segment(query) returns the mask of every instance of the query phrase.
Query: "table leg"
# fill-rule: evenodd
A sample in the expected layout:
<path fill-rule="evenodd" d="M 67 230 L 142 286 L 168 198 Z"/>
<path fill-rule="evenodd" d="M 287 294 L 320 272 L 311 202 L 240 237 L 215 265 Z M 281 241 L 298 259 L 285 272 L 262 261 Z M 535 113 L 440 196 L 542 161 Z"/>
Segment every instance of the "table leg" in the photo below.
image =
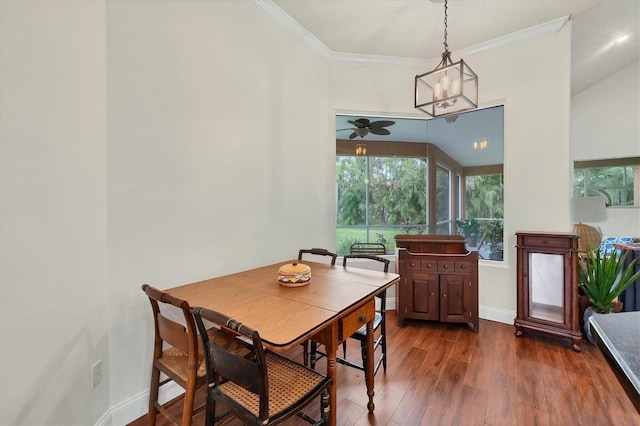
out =
<path fill-rule="evenodd" d="M 330 414 L 330 425 L 336 426 L 337 422 L 337 366 L 336 355 L 339 344 L 338 339 L 338 325 L 336 321 L 325 329 L 323 335 L 323 343 L 325 347 L 327 355 L 327 375 L 332 381 L 332 385 L 329 390 Z"/>
<path fill-rule="evenodd" d="M 367 406 L 369 413 L 373 412 L 375 407 L 373 400 L 374 396 L 374 365 L 375 363 L 373 351 L 374 334 L 373 325 L 373 320 L 366 323 L 366 348 L 365 367 L 366 371 L 365 374 L 367 393 L 369 400 Z"/>

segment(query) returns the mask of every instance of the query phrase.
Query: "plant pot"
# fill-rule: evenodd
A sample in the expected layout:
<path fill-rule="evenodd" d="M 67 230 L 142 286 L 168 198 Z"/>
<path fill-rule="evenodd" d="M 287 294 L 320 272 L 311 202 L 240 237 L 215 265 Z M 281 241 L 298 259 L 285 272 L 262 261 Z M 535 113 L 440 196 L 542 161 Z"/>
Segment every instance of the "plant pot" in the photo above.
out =
<path fill-rule="evenodd" d="M 584 334 L 587 339 L 590 343 L 595 345 L 595 342 L 592 335 L 591 335 L 589 327 L 589 318 L 593 315 L 602 315 L 596 313 L 592 310 L 591 306 L 587 306 L 585 309 L 583 316 L 583 328 Z"/>
<path fill-rule="evenodd" d="M 589 318 L 593 315 L 606 315 L 618 313 L 622 311 L 623 307 L 623 302 L 618 301 L 614 305 L 612 313 L 598 313 L 594 311 L 591 306 L 586 306 L 583 316 L 583 328 L 584 334 L 589 342 L 595 345 L 595 342 L 590 332 L 589 325 Z"/>

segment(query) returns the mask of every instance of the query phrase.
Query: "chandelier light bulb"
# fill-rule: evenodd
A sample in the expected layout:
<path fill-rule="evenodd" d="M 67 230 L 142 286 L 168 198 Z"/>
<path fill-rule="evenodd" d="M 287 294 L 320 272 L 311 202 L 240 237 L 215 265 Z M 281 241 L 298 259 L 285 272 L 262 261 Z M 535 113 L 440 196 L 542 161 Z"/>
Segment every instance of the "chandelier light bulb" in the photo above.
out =
<path fill-rule="evenodd" d="M 450 78 L 446 75 L 444 75 L 441 80 L 441 83 L 444 94 L 444 97 L 447 97 L 449 95 L 450 87 L 450 82 L 451 84 Z"/>
<path fill-rule="evenodd" d="M 460 92 L 460 80 L 456 79 L 451 83 L 451 94 L 455 96 L 457 96 Z"/>
<path fill-rule="evenodd" d="M 435 84 L 434 89 L 434 96 L 436 100 L 441 99 L 442 95 L 442 86 L 439 81 L 438 83 Z"/>

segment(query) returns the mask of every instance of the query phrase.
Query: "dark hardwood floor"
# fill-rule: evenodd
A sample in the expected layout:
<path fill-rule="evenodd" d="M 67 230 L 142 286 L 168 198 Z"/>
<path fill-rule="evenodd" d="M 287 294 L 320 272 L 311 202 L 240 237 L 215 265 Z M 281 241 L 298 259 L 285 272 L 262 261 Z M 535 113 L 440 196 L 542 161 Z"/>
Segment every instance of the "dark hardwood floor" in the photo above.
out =
<path fill-rule="evenodd" d="M 640 417 L 598 348 L 583 340 L 580 353 L 573 352 L 570 340 L 529 334 L 516 339 L 513 326 L 485 320 L 480 320 L 480 333 L 474 333 L 465 325 L 409 321 L 400 329 L 393 311 L 387 315 L 388 333 L 388 367 L 386 373 L 380 368 L 375 380 L 375 412 L 370 416 L 365 408 L 367 400 L 363 372 L 338 364 L 338 425 L 567 425 L 640 425 Z M 349 359 L 359 359 L 359 345 L 357 341 L 349 341 Z M 286 355 L 302 361 L 301 349 L 297 348 Z M 304 410 L 314 417 L 318 418 L 319 404 Z M 204 412 L 195 416 L 194 425 L 204 424 Z M 146 425 L 146 415 L 131 423 L 132 426 Z M 286 425 L 306 425 L 304 421 L 293 418 Z M 224 424 L 239 425 L 237 420 L 229 418 Z M 325 364 L 323 359 L 316 369 L 324 372 Z M 205 400 L 201 391 L 197 404 Z M 169 424 L 159 417 L 158 425 Z"/>

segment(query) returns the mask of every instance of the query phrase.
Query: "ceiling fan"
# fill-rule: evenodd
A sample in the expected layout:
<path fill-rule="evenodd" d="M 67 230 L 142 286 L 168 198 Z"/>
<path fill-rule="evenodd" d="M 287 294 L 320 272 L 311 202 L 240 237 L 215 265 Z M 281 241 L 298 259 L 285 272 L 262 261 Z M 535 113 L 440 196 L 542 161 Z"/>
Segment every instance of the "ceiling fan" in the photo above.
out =
<path fill-rule="evenodd" d="M 349 139 L 355 138 L 358 136 L 363 137 L 370 133 L 378 135 L 390 135 L 390 130 L 383 128 L 395 124 L 394 121 L 385 120 L 375 121 L 372 122 L 368 119 L 364 118 L 360 118 L 355 120 L 348 120 L 348 124 L 349 123 L 356 127 L 351 128 L 339 129 L 337 131 L 351 130 L 354 131 L 350 134 Z"/>

